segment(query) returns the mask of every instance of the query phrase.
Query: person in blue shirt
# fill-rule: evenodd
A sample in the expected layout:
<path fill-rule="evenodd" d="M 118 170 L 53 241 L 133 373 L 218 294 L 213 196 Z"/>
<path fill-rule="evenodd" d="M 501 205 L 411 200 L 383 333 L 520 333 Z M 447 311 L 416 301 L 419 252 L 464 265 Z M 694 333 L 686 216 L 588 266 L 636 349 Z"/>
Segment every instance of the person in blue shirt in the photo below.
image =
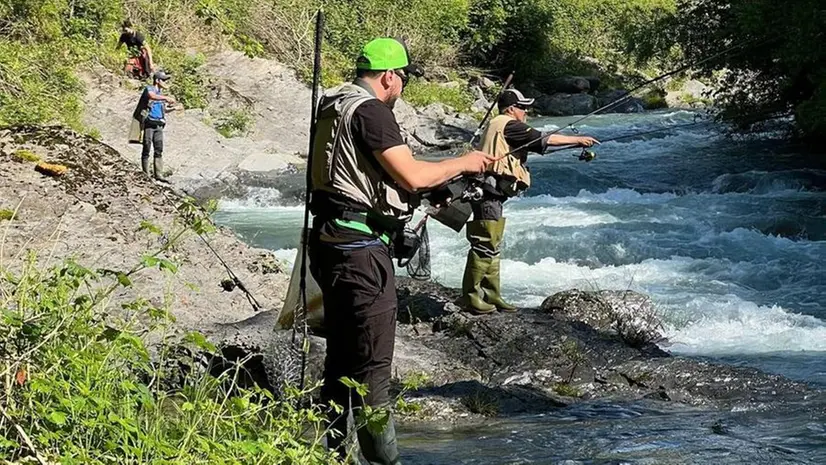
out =
<path fill-rule="evenodd" d="M 154 178 L 160 181 L 165 181 L 163 174 L 163 146 L 164 142 L 163 131 L 166 123 L 165 118 L 166 108 L 164 103 L 175 104 L 176 100 L 172 96 L 163 95 L 163 91 L 168 87 L 167 81 L 171 78 L 164 71 L 159 71 L 153 74 L 153 85 L 146 87 L 142 97 L 146 99 L 146 115 L 143 122 L 144 130 L 142 142 L 142 153 L 141 160 L 142 170 L 150 176 L 149 157 L 151 149 L 154 148 Z"/>

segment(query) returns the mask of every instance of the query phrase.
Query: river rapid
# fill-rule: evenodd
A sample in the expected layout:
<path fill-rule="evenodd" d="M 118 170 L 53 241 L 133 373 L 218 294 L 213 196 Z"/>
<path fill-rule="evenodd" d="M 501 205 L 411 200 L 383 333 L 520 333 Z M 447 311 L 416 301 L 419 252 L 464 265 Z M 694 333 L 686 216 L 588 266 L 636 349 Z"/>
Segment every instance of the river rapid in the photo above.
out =
<path fill-rule="evenodd" d="M 597 158 L 588 164 L 575 159 L 576 149 L 528 159 L 534 184 L 524 197 L 511 199 L 504 205 L 507 221 L 502 267 L 502 283 L 507 299 L 524 306 L 537 306 L 547 296 L 564 289 L 630 289 L 651 295 L 665 324 L 667 339 L 660 346 L 671 353 L 756 368 L 826 389 L 826 163 L 795 151 L 795 146 L 767 137 L 748 141 L 726 138 L 714 124 L 699 124 L 664 132 L 604 143 L 596 148 Z M 492 420 L 486 426 L 460 429 L 400 429 L 404 464 L 539 464 L 826 463 L 826 410 L 823 405 L 768 405 L 752 411 L 708 411 L 650 402 L 586 403 L 542 415 Z M 294 260 L 303 212 L 299 206 L 285 204 L 277 191 L 258 188 L 243 200 L 223 201 L 216 219 L 253 245 L 271 249 L 287 261 Z M 695 114 L 685 110 L 629 115 L 603 115 L 587 119 L 578 131 L 602 139 L 694 122 Z M 465 237 L 433 221 L 429 222 L 434 279 L 447 286 L 460 287 L 467 246 Z M 548 131 L 565 124 L 572 118 L 542 118 L 528 123 Z"/>

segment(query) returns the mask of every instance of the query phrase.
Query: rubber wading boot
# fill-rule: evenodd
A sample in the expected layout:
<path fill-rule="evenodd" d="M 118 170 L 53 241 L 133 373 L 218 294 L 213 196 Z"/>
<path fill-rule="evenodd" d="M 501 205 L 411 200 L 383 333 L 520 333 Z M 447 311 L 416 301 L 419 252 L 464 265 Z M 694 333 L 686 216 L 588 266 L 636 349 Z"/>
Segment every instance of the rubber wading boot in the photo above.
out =
<path fill-rule="evenodd" d="M 366 426 L 359 429 L 357 433 L 362 454 L 369 465 L 401 465 L 392 413 L 388 411 L 388 420 L 382 431 L 372 431 Z"/>
<path fill-rule="evenodd" d="M 162 182 L 166 182 L 163 172 L 163 159 L 160 157 L 154 157 L 154 175 L 155 179 Z"/>
<path fill-rule="evenodd" d="M 504 238 L 505 218 L 500 218 L 491 229 L 491 243 L 497 253 L 491 260 L 491 262 L 481 282 L 481 287 L 484 292 L 486 302 L 495 306 L 498 310 L 503 312 L 512 313 L 517 311 L 516 307 L 504 301 L 501 295 L 500 270 L 500 252 L 502 243 Z"/>
<path fill-rule="evenodd" d="M 148 176 L 152 176 L 150 169 L 149 159 L 147 158 L 142 158 L 141 160 L 141 164 L 143 172 Z"/>
<path fill-rule="evenodd" d="M 491 228 L 496 221 L 484 220 L 475 220 L 467 223 L 467 238 L 471 246 L 468 252 L 462 286 L 463 293 L 461 304 L 474 314 L 487 314 L 495 311 L 497 307 L 485 301 L 485 293 L 482 287 L 482 282 L 491 264 L 494 250 L 491 245 Z"/>

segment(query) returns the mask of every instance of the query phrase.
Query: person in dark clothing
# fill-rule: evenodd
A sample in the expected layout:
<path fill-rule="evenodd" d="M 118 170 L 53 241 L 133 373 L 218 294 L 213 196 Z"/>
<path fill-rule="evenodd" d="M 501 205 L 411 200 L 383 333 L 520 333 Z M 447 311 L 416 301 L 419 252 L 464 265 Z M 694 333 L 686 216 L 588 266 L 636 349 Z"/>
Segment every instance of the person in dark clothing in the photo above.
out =
<path fill-rule="evenodd" d="M 151 177 L 149 162 L 150 153 L 154 147 L 154 160 L 153 167 L 155 180 L 165 181 L 163 171 L 164 128 L 166 124 L 166 107 L 164 103 L 175 104 L 176 100 L 172 96 L 163 95 L 163 90 L 167 88 L 167 82 L 171 77 L 163 71 L 158 71 L 153 76 L 153 85 L 145 87 L 141 98 L 146 100 L 145 106 L 146 110 L 146 115 L 143 121 L 143 132 L 141 162 L 142 170 Z"/>
<path fill-rule="evenodd" d="M 124 71 L 128 74 L 132 74 L 140 79 L 144 79 L 150 75 L 154 70 L 154 65 L 151 50 L 142 33 L 136 31 L 130 21 L 127 20 L 122 23 L 122 31 L 115 49 L 119 50 L 122 45 L 126 45 L 129 56 L 126 62 Z"/>
<path fill-rule="evenodd" d="M 393 262 L 393 240 L 412 216 L 418 191 L 436 187 L 458 175 L 482 173 L 493 160 L 489 155 L 475 151 L 456 158 L 435 162 L 417 161 L 403 139 L 392 109 L 414 69 L 403 44 L 391 38 L 378 38 L 366 44 L 356 64 L 357 79 L 327 93 L 320 101 L 312 155 L 310 208 L 314 216 L 308 244 L 309 270 L 321 289 L 324 309 L 324 330 L 327 342 L 321 398 L 324 403 L 333 402 L 345 408 L 353 406 L 356 414 L 363 404 L 378 408 L 389 408 L 389 392 L 395 335 L 397 303 Z M 355 431 L 362 454 L 370 465 L 400 464 L 392 415 L 383 431 L 376 432 L 362 426 Z M 344 456 L 348 455 L 343 438 L 347 430 L 347 417 L 330 410 L 331 434 L 327 436 L 327 446 Z M 368 392 L 364 400 L 340 381 L 344 376 L 368 386 Z"/>
<path fill-rule="evenodd" d="M 482 137 L 482 151 L 493 155 L 497 161 L 491 165 L 486 176 L 482 200 L 471 204 L 474 220 L 467 223 L 467 237 L 470 244 L 462 285 L 463 292 L 460 302 L 465 309 L 479 315 L 496 311 L 514 312 L 517 308 L 502 299 L 500 280 L 500 249 L 504 236 L 505 219 L 503 215 L 503 203 L 510 197 L 518 195 L 530 186 L 530 174 L 526 166 L 528 152 L 543 153 L 549 145 L 576 145 L 587 147 L 599 142 L 591 136 L 570 136 L 559 134 L 551 134 L 546 137 L 539 131 L 526 124 L 527 111 L 535 99 L 529 99 L 516 89 L 508 89 L 502 93 L 497 103 L 500 114 L 491 121 Z M 513 150 L 521 147 L 519 151 L 509 154 Z"/>

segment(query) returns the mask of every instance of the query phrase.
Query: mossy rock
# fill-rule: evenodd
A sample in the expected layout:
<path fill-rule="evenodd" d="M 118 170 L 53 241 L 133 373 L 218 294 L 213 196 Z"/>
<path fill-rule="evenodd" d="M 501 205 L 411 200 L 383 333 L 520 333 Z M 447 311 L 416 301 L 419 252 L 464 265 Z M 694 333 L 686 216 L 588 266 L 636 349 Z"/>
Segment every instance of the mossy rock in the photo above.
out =
<path fill-rule="evenodd" d="M 29 150 L 21 149 L 14 152 L 14 157 L 21 161 L 32 162 L 36 163 L 41 161 L 41 157 L 35 153 Z"/>

